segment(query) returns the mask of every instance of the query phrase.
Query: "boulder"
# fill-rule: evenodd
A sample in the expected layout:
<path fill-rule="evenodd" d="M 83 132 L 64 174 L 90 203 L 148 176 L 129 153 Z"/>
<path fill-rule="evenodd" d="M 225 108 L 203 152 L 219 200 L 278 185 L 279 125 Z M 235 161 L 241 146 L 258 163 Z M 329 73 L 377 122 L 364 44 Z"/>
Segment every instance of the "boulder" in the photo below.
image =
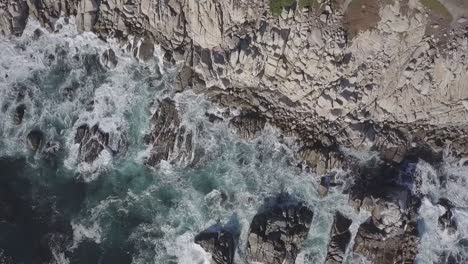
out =
<path fill-rule="evenodd" d="M 149 61 L 152 57 L 153 59 L 154 47 L 154 43 L 152 39 L 148 37 L 147 37 L 143 39 L 138 49 L 138 58 L 143 61 Z"/>
<path fill-rule="evenodd" d="M 236 246 L 236 242 L 237 238 L 235 233 L 227 228 L 218 224 L 212 226 L 198 234 L 195 238 L 195 243 L 199 244 L 204 250 L 212 255 L 212 263 L 217 264 L 233 264 Z"/>
<path fill-rule="evenodd" d="M 330 241 L 328 246 L 328 250 L 325 262 L 325 264 L 336 264 L 343 263 L 344 257 L 349 243 L 351 239 L 351 233 L 349 229 L 352 223 L 352 221 L 339 212 L 335 213 L 333 225 L 330 234 Z"/>
<path fill-rule="evenodd" d="M 247 255 L 250 262 L 260 262 L 266 264 L 293 264 L 302 247 L 302 243 L 307 237 L 311 224 L 313 216 L 313 211 L 302 202 L 294 201 L 287 195 L 281 195 L 267 201 L 263 208 L 254 217 L 251 223 L 247 243 Z"/>
<path fill-rule="evenodd" d="M 96 160 L 104 148 L 108 146 L 109 142 L 109 134 L 101 130 L 97 124 L 90 128 L 87 124 L 85 124 L 78 127 L 75 136 L 75 143 L 80 144 L 79 151 L 79 160 L 91 163 Z"/>

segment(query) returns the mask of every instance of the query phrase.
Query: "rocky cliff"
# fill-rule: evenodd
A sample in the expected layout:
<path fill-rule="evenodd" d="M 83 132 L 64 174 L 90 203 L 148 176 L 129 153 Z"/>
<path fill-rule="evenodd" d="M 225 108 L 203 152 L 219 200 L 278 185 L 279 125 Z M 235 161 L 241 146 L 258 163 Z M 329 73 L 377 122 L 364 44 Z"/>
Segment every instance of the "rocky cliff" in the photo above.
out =
<path fill-rule="evenodd" d="M 166 53 L 165 58 L 180 67 L 179 89 L 191 88 L 204 93 L 217 102 L 259 113 L 273 123 L 288 132 L 296 133 L 306 141 L 317 143 L 324 147 L 336 146 L 379 150 L 385 158 L 399 163 L 413 145 L 425 142 L 437 151 L 449 145 L 460 155 L 466 154 L 466 140 L 468 101 L 468 88 L 467 27 L 468 4 L 454 0 L 442 1 L 444 9 L 439 10 L 416 0 L 393 1 L 339 0 L 304 1 L 285 6 L 276 14 L 271 14 L 270 1 L 234 0 L 205 0 L 201 1 L 185 0 L 154 1 L 146 0 L 39 0 L 1 0 L 0 5 L 0 29 L 3 34 L 21 34 L 28 18 L 38 19 L 47 29 L 54 30 L 54 22 L 58 17 L 74 15 L 80 30 L 94 32 L 103 38 L 115 37 L 123 41 L 133 40 L 140 49 L 137 54 L 142 60 L 152 55 L 154 44 L 160 45 Z"/>
<path fill-rule="evenodd" d="M 55 20 L 63 16 L 73 16 L 81 31 L 92 31 L 104 39 L 114 38 L 135 47 L 135 56 L 142 61 L 151 59 L 157 45 L 164 51 L 164 60 L 177 66 L 176 91 L 192 89 L 225 106 L 239 110 L 239 115 L 230 119 L 230 126 L 244 138 L 252 138 L 268 122 L 302 139 L 297 155 L 303 166 L 322 176 L 335 167 L 349 166 L 353 162 L 345 158 L 347 150 L 375 150 L 379 152 L 385 166 L 404 168 L 403 160 L 422 158 L 433 165 L 441 163 L 442 151 L 449 149 L 452 155 L 462 158 L 468 156 L 468 57 L 468 3 L 457 0 L 443 0 L 437 5 L 427 5 L 428 1 L 410 0 L 319 0 L 280 1 L 288 4 L 272 7 L 276 0 L 0 0 L 0 32 L 6 36 L 20 35 L 29 19 L 36 19 L 50 31 L 56 30 Z M 360 167 L 349 195 L 356 209 L 369 210 L 372 216 L 359 226 L 352 250 L 378 263 L 411 262 L 416 255 L 418 241 L 416 229 L 418 199 L 399 183 L 400 174 L 386 168 L 383 172 Z M 307 211 L 307 221 L 299 221 L 295 210 L 291 217 L 283 217 L 281 213 L 260 213 L 253 222 L 249 239 L 249 258 L 274 263 L 294 260 L 309 229 L 313 213 Z M 192 163 L 192 132 L 181 124 L 177 106 L 168 99 L 158 103 L 158 108 L 151 120 L 151 130 L 144 140 L 152 148 L 147 164 L 155 167 L 162 160 L 178 160 Z M 93 161 L 105 148 L 117 153 L 124 151 L 125 139 L 114 142 L 97 126 L 83 124 L 77 131 L 75 142 L 80 144 L 79 155 L 83 161 Z M 234 256 L 235 236 L 222 229 L 208 230 L 197 238 L 202 247 L 214 253 L 215 263 L 232 263 Z M 342 263 L 350 239 L 349 220 L 338 213 L 333 226 L 327 259 L 328 263 Z M 326 195 L 329 187 L 333 187 L 332 176 L 323 176 L 321 195 Z M 264 234 L 267 227 L 289 239 L 272 239 Z M 38 149 L 43 139 L 33 133 L 29 140 L 33 149 Z M 103 57 L 107 67 L 116 66 L 110 49 Z M 14 121 L 20 123 L 25 110 L 19 106 Z M 279 223 L 270 228 L 270 217 Z M 302 230 L 299 235 L 293 232 L 299 224 Z M 210 116 L 213 122 L 222 117 Z"/>

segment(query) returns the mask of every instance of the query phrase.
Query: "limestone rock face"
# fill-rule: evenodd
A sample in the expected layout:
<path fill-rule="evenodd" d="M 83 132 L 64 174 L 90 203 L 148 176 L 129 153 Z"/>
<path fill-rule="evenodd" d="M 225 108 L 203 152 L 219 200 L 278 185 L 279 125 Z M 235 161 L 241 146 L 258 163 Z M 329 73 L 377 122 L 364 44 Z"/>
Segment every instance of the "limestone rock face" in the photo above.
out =
<path fill-rule="evenodd" d="M 244 104 L 284 130 L 295 133 L 305 140 L 319 141 L 326 135 L 335 144 L 361 150 L 376 149 L 387 159 L 399 163 L 412 143 L 422 140 L 432 146 L 441 148 L 448 145 L 457 150 L 457 155 L 468 155 L 466 140 L 468 114 L 467 89 L 463 89 L 468 77 L 468 31 L 467 24 L 468 8 L 464 5 L 455 8 L 460 1 L 450 0 L 442 1 L 457 22 L 441 25 L 442 34 L 433 31 L 431 25 L 434 14 L 418 1 L 365 1 L 365 5 L 350 4 L 346 1 L 323 0 L 313 8 L 291 8 L 276 16 L 270 12 L 270 0 L 216 0 L 196 1 L 174 0 L 138 0 L 128 1 L 106 0 L 80 0 L 44 1 L 2 0 L 0 4 L 0 26 L 2 34 L 20 34 L 29 15 L 38 20 L 47 28 L 54 29 L 54 22 L 60 15 L 74 15 L 80 31 L 93 31 L 103 38 L 114 37 L 125 40 L 129 35 L 144 39 L 138 56 L 143 60 L 151 53 L 152 43 L 158 44 L 180 68 L 179 89 L 192 88 L 196 91 L 209 94 L 211 98 L 231 98 L 220 103 L 227 104 Z"/>
<path fill-rule="evenodd" d="M 180 162 L 189 162 L 192 158 L 192 131 L 188 130 L 185 126 L 181 124 L 181 120 L 175 102 L 167 98 L 160 102 L 158 108 L 151 119 L 151 132 L 145 138 L 146 143 L 152 147 L 147 162 L 149 165 L 154 166 L 158 165 L 162 160 Z"/>
<path fill-rule="evenodd" d="M 312 210 L 302 203 L 288 201 L 288 198 L 281 196 L 269 202 L 253 219 L 251 223 L 248 237 L 247 250 L 249 260 L 267 264 L 293 264 L 302 246 L 302 242 L 306 239 L 309 231 L 313 216 Z"/>

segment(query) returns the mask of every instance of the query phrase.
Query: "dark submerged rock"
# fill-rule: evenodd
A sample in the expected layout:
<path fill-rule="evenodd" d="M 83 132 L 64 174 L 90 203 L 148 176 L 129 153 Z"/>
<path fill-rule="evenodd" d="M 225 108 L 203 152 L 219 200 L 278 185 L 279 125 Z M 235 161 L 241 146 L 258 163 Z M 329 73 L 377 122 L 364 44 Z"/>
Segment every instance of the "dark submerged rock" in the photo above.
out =
<path fill-rule="evenodd" d="M 40 148 L 43 140 L 43 134 L 41 131 L 37 130 L 32 130 L 34 131 L 29 132 L 27 136 L 28 142 L 28 144 L 31 150 L 36 151 Z"/>
<path fill-rule="evenodd" d="M 268 200 L 264 206 L 257 215 L 255 215 L 251 223 L 248 237 L 247 248 L 247 253 L 249 261 L 257 261 L 266 264 L 281 264 L 294 263 L 295 260 L 302 247 L 302 243 L 306 238 L 310 228 L 313 216 L 313 211 L 301 202 L 295 201 L 287 195 L 282 195 Z"/>
<path fill-rule="evenodd" d="M 352 221 L 339 212 L 337 212 L 334 217 L 333 227 L 332 227 L 330 235 L 331 238 L 329 243 L 328 248 L 327 256 L 325 262 L 327 264 L 334 264 L 343 263 L 343 262 L 347 247 L 351 239 L 351 233 L 349 229 L 352 223 Z"/>
<path fill-rule="evenodd" d="M 212 226 L 198 234 L 195 238 L 195 243 L 199 244 L 204 250 L 212 255 L 212 262 L 216 264 L 230 264 L 234 263 L 234 258 L 235 252 L 238 236 L 234 231 L 226 227 L 217 224 Z"/>
<path fill-rule="evenodd" d="M 16 125 L 20 125 L 22 123 L 26 108 L 27 107 L 23 104 L 21 104 L 17 106 L 15 110 L 13 119 L 15 124 Z"/>

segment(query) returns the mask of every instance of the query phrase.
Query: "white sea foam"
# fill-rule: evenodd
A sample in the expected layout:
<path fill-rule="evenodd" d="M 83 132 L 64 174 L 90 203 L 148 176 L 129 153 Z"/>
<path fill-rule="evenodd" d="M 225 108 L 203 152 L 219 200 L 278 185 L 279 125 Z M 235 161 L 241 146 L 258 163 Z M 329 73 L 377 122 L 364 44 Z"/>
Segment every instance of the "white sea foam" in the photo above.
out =
<path fill-rule="evenodd" d="M 108 190 L 109 195 L 98 201 L 88 201 L 87 207 L 72 223 L 74 244 L 72 249 L 78 247 L 81 241 L 89 239 L 97 243 L 105 243 L 109 233 L 115 232 L 112 225 L 115 215 L 142 218 L 142 222 L 132 229 L 129 239 L 136 247 L 134 263 L 166 263 L 173 260 L 181 264 L 194 263 L 209 263 L 209 254 L 193 241 L 195 234 L 217 222 L 225 223 L 234 217 L 238 222 L 241 234 L 235 263 L 242 263 L 240 256 L 245 256 L 246 240 L 250 223 L 265 198 L 282 191 L 292 193 L 312 206 L 315 214 L 310 232 L 297 263 L 324 263 L 334 213 L 337 209 L 354 220 L 350 229 L 354 238 L 360 225 L 370 214 L 363 212 L 358 214 L 348 204 L 347 198 L 339 187 L 323 199 L 318 196 L 316 189 L 319 178 L 315 175 L 300 171 L 295 167 L 293 138 L 279 139 L 279 131 L 269 125 L 256 139 L 249 140 L 239 139 L 229 128 L 227 122 L 209 123 L 204 116 L 205 112 L 223 113 L 225 109 L 214 107 L 200 95 L 187 91 L 175 95 L 170 85 L 175 69 L 164 69 L 161 58 L 144 66 L 140 65 L 114 41 L 104 43 L 91 33 L 78 34 L 71 19 L 70 25 L 60 21 L 64 27 L 57 33 L 51 34 L 47 32 L 35 42 L 30 40 L 39 23 L 30 20 L 23 36 L 15 43 L 0 39 L 0 69 L 10 76 L 0 76 L 0 107 L 7 103 L 14 104 L 17 91 L 13 89 L 15 84 L 25 82 L 35 96 L 26 95 L 23 101 L 29 109 L 21 126 L 14 126 L 12 116 L 13 107 L 9 106 L 6 112 L 0 111 L 0 140 L 2 155 L 25 151 L 25 136 L 32 128 L 39 128 L 50 138 L 63 138 L 67 147 L 65 165 L 69 169 L 80 171 L 85 182 L 92 183 L 102 172 L 107 172 L 103 187 L 123 189 L 121 193 Z M 81 124 L 96 125 L 113 137 L 128 136 L 130 142 L 140 143 L 147 128 L 150 113 L 146 110 L 152 99 L 163 99 L 167 96 L 173 98 L 182 116 L 182 124 L 194 132 L 194 149 L 203 149 L 203 156 L 198 164 L 186 168 L 187 162 L 176 164 L 164 161 L 148 175 L 143 172 L 136 173 L 129 164 L 137 163 L 140 167 L 150 151 L 142 145 L 130 146 L 125 158 L 113 163 L 116 159 L 108 149 L 104 150 L 96 161 L 90 164 L 80 163 L 78 157 L 79 145 L 74 142 L 75 131 Z M 468 236 L 466 204 L 468 200 L 467 189 L 468 176 L 466 168 L 458 164 L 446 164 L 443 170 L 448 176 L 447 186 L 442 189 L 437 170 L 421 160 L 416 165 L 416 175 L 422 179 L 418 192 L 426 197 L 420 210 L 421 220 L 424 226 L 418 259 L 422 263 L 433 262 L 443 249 L 449 249 Z M 89 79 L 82 65 L 72 59 L 74 55 L 99 54 L 109 48 L 114 48 L 119 61 L 116 67 L 94 80 Z M 28 81 L 31 72 L 45 74 L 52 69 L 46 55 L 55 53 L 57 47 L 67 50 L 65 66 L 71 67 L 71 71 L 59 85 L 48 84 L 40 89 L 33 81 Z M 459 227 L 455 235 L 442 234 L 437 226 L 437 218 L 446 210 L 434 204 L 440 197 L 447 197 L 459 207 L 453 211 Z M 76 99 L 72 102 L 60 99 L 57 95 L 73 84 L 73 80 L 81 81 Z M 378 158 L 375 152 L 343 150 L 345 153 L 363 162 Z M 346 255 L 347 263 L 366 263 L 363 259 L 352 254 L 352 241 Z M 57 263 L 68 263 L 58 251 L 54 256 Z M 128 181 L 121 182 L 121 175 L 132 175 Z M 85 110 L 90 100 L 94 101 L 92 110 Z M 155 49 L 155 57 L 163 56 L 161 50 Z M 340 172 L 338 176 L 346 180 L 347 172 Z"/>
<path fill-rule="evenodd" d="M 101 229 L 97 222 L 93 223 L 89 226 L 86 226 L 82 224 L 72 222 L 71 224 L 73 231 L 73 243 L 72 248 L 76 248 L 79 243 L 85 239 L 89 239 L 99 244 L 102 240 Z"/>

